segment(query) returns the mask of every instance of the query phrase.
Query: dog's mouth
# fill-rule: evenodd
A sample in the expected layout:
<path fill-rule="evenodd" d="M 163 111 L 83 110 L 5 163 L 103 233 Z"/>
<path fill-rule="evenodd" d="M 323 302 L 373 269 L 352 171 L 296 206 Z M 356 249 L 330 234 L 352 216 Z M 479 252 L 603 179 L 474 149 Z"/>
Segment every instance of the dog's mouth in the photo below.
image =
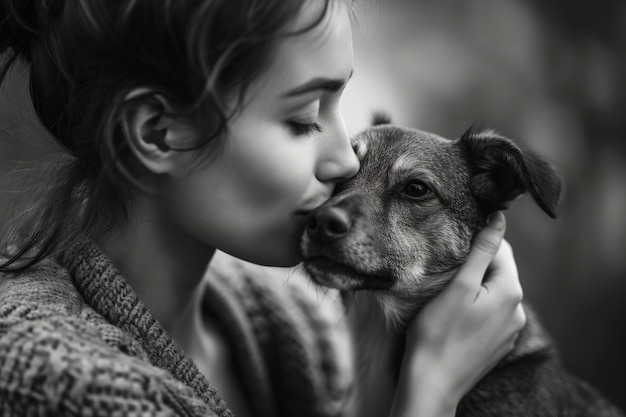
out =
<path fill-rule="evenodd" d="M 361 272 L 354 267 L 339 261 L 323 256 L 316 256 L 307 258 L 303 260 L 303 266 L 313 281 L 320 285 L 342 290 L 387 290 L 393 286 L 394 280 L 383 275 Z"/>

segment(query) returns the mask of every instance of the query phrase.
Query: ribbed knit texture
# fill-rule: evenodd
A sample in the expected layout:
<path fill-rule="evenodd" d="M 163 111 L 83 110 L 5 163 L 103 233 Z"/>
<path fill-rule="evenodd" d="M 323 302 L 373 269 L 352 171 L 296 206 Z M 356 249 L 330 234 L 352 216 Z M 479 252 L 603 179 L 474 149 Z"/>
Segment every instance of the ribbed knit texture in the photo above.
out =
<path fill-rule="evenodd" d="M 153 317 L 121 274 L 92 240 L 81 238 L 55 262 L 48 260 L 18 276 L 0 276 L 0 416 L 174 416 L 228 416 L 232 414 L 223 400 L 177 343 Z M 226 262 L 208 273 L 203 302 L 204 313 L 221 323 L 236 359 L 237 367 L 254 416 L 340 416 L 349 398 L 353 372 L 346 354 L 347 334 L 337 325 L 339 317 L 320 310 L 315 299 L 299 285 L 284 285 L 271 276 L 263 276 L 259 269 L 236 262 Z"/>
<path fill-rule="evenodd" d="M 227 324 L 225 328 L 232 343 L 236 347 L 241 374 L 253 376 L 245 379 L 249 395 L 257 401 L 267 403 L 267 398 L 274 398 L 272 415 L 307 417 L 320 416 L 342 416 L 352 391 L 353 371 L 349 348 L 348 333 L 341 318 L 344 311 L 341 303 L 320 310 L 318 295 L 312 289 L 312 285 L 294 273 L 289 279 L 279 278 L 253 265 L 243 263 L 224 257 L 221 262 L 215 261 L 207 282 L 207 295 L 204 299 L 204 309 L 210 315 Z M 273 384 L 264 383 L 269 379 Z"/>

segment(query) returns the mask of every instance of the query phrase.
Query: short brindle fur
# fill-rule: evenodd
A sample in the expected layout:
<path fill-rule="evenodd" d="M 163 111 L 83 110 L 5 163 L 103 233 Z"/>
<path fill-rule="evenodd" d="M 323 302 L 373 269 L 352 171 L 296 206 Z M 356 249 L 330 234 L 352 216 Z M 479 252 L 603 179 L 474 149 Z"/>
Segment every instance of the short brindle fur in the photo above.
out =
<path fill-rule="evenodd" d="M 366 338 L 357 343 L 361 359 L 380 361 L 395 369 L 389 372 L 396 376 L 403 331 L 407 323 L 427 301 L 440 292 L 466 258 L 474 234 L 486 223 L 493 212 L 505 208 L 514 199 L 524 193 L 530 194 L 539 207 L 551 217 L 555 217 L 561 193 L 561 181 L 551 164 L 535 153 L 490 130 L 471 128 L 457 140 L 448 140 L 427 132 L 387 124 L 384 119 L 379 124 L 365 130 L 355 138 L 355 149 L 361 161 L 361 168 L 357 176 L 339 186 L 333 198 L 310 214 L 301 247 L 306 271 L 319 284 L 339 289 L 356 303 L 373 300 L 385 318 L 387 335 L 380 335 L 385 341 Z M 620 412 L 586 383 L 570 375 L 561 367 L 554 347 L 530 308 L 525 306 L 528 319 L 514 350 L 462 400 L 457 416 L 623 416 Z M 372 364 L 361 366 L 361 373 L 372 372 Z"/>

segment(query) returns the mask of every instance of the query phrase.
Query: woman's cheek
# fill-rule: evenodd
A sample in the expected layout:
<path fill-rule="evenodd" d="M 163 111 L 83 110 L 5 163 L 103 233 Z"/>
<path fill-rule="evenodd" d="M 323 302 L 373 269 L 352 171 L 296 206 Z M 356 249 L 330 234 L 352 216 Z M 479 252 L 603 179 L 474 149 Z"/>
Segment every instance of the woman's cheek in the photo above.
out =
<path fill-rule="evenodd" d="M 282 131 L 268 131 L 256 141 L 249 141 L 243 144 L 236 144 L 237 148 L 232 150 L 237 156 L 236 173 L 240 178 L 240 183 L 247 188 L 250 196 L 254 196 L 257 201 L 277 202 L 283 200 L 302 199 L 314 177 L 314 153 L 306 139 L 300 139 L 289 137 Z"/>

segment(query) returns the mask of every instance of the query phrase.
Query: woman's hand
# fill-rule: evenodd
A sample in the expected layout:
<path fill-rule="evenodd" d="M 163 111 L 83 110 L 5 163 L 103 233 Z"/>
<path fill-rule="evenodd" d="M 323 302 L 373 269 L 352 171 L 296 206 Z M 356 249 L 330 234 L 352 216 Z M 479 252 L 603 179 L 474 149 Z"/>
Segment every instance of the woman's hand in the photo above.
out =
<path fill-rule="evenodd" d="M 419 415 L 420 417 L 454 415 L 460 399 L 512 349 L 518 334 L 527 320 L 521 302 L 523 295 L 511 247 L 503 238 L 505 227 L 505 217 L 499 212 L 494 215 L 490 224 L 477 234 L 466 262 L 443 292 L 430 302 L 420 313 L 408 329 L 405 356 L 391 416 Z"/>

